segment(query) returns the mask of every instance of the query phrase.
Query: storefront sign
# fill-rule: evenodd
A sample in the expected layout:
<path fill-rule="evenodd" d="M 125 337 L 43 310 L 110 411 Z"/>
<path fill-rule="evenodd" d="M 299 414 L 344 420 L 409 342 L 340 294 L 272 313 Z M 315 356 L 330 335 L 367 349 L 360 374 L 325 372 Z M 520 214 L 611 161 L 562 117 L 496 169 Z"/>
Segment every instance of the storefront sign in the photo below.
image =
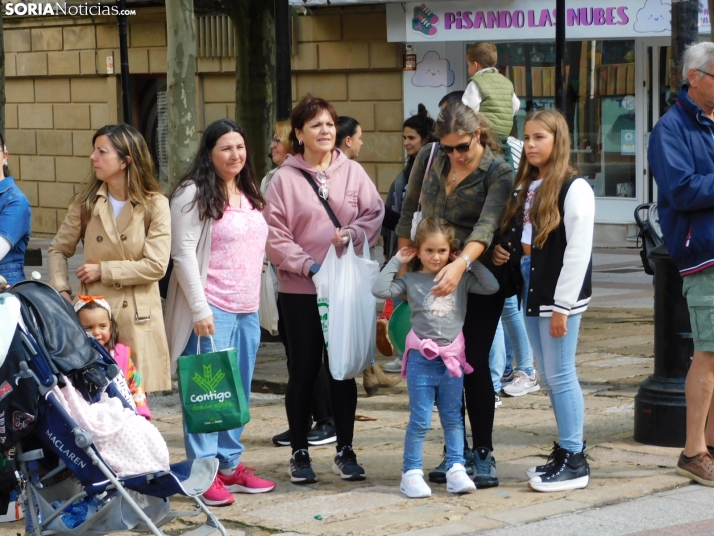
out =
<path fill-rule="evenodd" d="M 406 41 L 410 42 L 443 41 L 469 41 L 482 40 L 497 41 L 554 39 L 556 15 L 555 0 L 536 2 L 529 0 L 472 0 L 452 1 L 441 1 L 410 2 L 405 4 Z M 629 38 L 670 35 L 671 3 L 660 0 L 568 0 L 566 11 L 566 38 L 573 39 Z M 706 2 L 700 2 L 699 27 L 700 33 L 710 33 L 709 15 Z"/>

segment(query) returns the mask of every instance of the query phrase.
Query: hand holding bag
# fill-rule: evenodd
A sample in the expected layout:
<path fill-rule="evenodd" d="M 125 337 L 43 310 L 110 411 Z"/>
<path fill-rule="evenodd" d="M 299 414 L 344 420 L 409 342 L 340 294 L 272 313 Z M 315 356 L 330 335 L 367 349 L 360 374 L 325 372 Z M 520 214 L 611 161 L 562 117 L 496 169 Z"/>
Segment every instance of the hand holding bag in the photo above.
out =
<path fill-rule="evenodd" d="M 342 256 L 338 259 L 335 246 L 332 245 L 320 269 L 313 278 L 317 291 L 318 308 L 329 359 L 329 366 L 332 377 L 337 380 L 351 379 L 362 373 L 371 361 L 375 347 L 376 331 L 376 299 L 372 294 L 371 290 L 379 274 L 379 263 L 370 259 L 369 245 L 366 232 L 362 257 L 355 253 L 352 240 L 345 246 Z"/>
<path fill-rule="evenodd" d="M 200 336 L 197 345 L 197 355 L 179 356 L 178 361 L 179 389 L 183 413 L 187 431 L 191 433 L 206 433 L 230 430 L 244 426 L 250 419 L 249 409 L 246 394 L 243 389 L 238 363 L 237 349 L 233 348 L 217 351 L 211 336 L 212 352 L 200 354 Z"/>
<path fill-rule="evenodd" d="M 422 201 L 423 197 L 421 193 L 420 194 L 417 210 L 414 213 L 412 218 L 411 235 L 411 240 L 414 241 L 415 239 L 417 226 L 421 222 L 424 217 L 422 209 Z M 422 183 L 422 189 L 425 180 L 427 179 L 433 160 L 434 154 L 437 149 L 439 144 L 435 141 L 432 145 L 430 156 L 426 167 Z"/>

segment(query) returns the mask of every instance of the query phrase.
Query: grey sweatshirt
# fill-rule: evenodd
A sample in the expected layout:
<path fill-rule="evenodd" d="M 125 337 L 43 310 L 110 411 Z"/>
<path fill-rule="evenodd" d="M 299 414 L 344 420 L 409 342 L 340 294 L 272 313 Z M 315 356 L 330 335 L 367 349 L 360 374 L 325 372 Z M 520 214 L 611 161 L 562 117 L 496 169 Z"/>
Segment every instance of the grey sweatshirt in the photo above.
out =
<path fill-rule="evenodd" d="M 463 328 L 467 304 L 467 296 L 468 292 L 488 295 L 498 292 L 499 285 L 493 274 L 478 261 L 473 262 L 471 270 L 465 273 L 453 293 L 443 297 L 432 296 L 431 289 L 437 284 L 433 281 L 437 274 L 418 272 L 409 272 L 395 280 L 395 276 L 403 264 L 394 256 L 383 268 L 372 290 L 375 296 L 382 299 L 393 298 L 406 294 L 411 311 L 411 324 L 416 335 L 421 339 L 431 339 L 440 346 L 446 346 L 454 341 Z"/>

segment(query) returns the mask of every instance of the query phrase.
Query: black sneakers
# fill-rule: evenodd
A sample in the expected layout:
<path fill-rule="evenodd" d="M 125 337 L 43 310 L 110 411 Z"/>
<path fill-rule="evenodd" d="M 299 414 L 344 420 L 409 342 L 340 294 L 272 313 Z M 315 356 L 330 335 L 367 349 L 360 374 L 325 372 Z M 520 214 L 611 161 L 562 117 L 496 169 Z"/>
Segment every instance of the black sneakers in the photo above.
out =
<path fill-rule="evenodd" d="M 290 446 L 290 433 L 289 429 L 284 432 L 273 436 L 272 441 L 274 445 L 279 447 L 282 446 Z"/>
<path fill-rule="evenodd" d="M 491 450 L 486 447 L 478 447 L 473 449 L 474 479 L 477 489 L 481 489 L 499 486 L 499 481 L 496 468 L 496 461 Z"/>
<path fill-rule="evenodd" d="M 364 469 L 357 463 L 356 455 L 350 446 L 346 446 L 335 456 L 332 468 L 335 473 L 341 476 L 342 480 L 355 481 L 360 481 L 366 478 Z"/>
<path fill-rule="evenodd" d="M 316 424 L 308 434 L 307 437 L 308 444 L 312 446 L 319 446 L 334 443 L 337 441 L 336 436 L 336 430 L 331 419 L 321 424 Z"/>
<path fill-rule="evenodd" d="M 295 452 L 291 457 L 289 473 L 291 477 L 291 482 L 298 484 L 308 484 L 318 482 L 315 474 L 311 467 L 311 460 L 308 452 L 306 449 L 302 449 Z"/>
<path fill-rule="evenodd" d="M 549 471 L 549 470 L 557 461 L 561 459 L 563 455 L 560 451 L 562 450 L 558 442 L 553 442 L 553 448 L 547 460 L 546 459 L 546 464 L 538 466 L 531 467 L 527 469 L 526 474 L 529 479 L 539 476 Z"/>
<path fill-rule="evenodd" d="M 551 455 L 552 460 L 545 465 L 530 469 L 529 474 L 533 470 L 545 469 L 544 473 L 532 477 L 529 482 L 529 486 L 536 491 L 548 492 L 565 491 L 584 488 L 589 484 L 590 469 L 584 454 L 584 449 L 579 452 L 574 452 L 561 448 L 557 444 Z"/>

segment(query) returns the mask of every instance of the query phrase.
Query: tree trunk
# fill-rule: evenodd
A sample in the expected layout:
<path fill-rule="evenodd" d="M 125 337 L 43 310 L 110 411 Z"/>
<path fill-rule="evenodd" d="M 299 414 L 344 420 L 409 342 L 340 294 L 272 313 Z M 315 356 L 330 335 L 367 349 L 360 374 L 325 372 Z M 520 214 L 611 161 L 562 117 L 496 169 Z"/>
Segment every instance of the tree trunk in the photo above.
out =
<path fill-rule="evenodd" d="M 698 39 L 698 15 L 699 3 L 695 0 L 672 0 L 671 15 L 671 32 L 672 60 L 670 70 L 670 85 L 671 89 L 670 100 L 670 104 L 676 102 L 680 87 L 687 80 L 683 80 L 681 71 L 683 54 L 687 46 L 697 43 Z"/>
<path fill-rule="evenodd" d="M 274 3 L 263 0 L 236 0 L 229 5 L 229 13 L 234 25 L 238 47 L 236 62 L 236 121 L 246 132 L 247 144 L 250 149 L 258 179 L 262 178 L 270 167 L 270 161 L 267 155 L 274 123 L 276 119 L 276 89 L 275 85 L 276 73 L 275 64 L 276 60 Z"/>
<path fill-rule="evenodd" d="M 5 105 L 6 101 L 5 80 L 5 58 L 2 20 L 0 18 L 0 130 L 5 138 Z"/>
<path fill-rule="evenodd" d="M 186 171 L 197 151 L 199 144 L 196 123 L 197 114 L 196 95 L 196 36 L 193 0 L 166 0 L 168 66 L 167 71 L 167 94 L 169 119 L 168 138 L 168 190 L 170 190 Z"/>

